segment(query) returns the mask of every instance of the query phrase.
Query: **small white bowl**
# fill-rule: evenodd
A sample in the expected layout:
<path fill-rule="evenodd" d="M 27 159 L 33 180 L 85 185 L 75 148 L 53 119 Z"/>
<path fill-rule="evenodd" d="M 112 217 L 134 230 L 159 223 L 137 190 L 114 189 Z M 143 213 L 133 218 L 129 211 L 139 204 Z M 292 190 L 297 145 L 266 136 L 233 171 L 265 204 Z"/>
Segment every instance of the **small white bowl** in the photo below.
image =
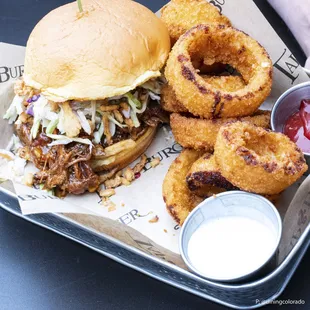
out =
<path fill-rule="evenodd" d="M 190 270 L 202 277 L 210 280 L 224 282 L 234 282 L 239 281 L 254 275 L 264 267 L 275 257 L 275 254 L 280 242 L 282 231 L 282 223 L 280 215 L 274 205 L 268 200 L 261 196 L 241 191 L 231 191 L 216 195 L 207 199 L 200 204 L 191 212 L 182 226 L 179 242 L 180 253 L 184 261 Z M 240 274 L 236 277 L 232 278 L 221 275 L 222 276 L 216 277 L 205 274 L 194 266 L 189 257 L 188 250 L 188 245 L 191 237 L 198 228 L 208 220 L 213 219 L 219 219 L 229 216 L 239 216 L 254 220 L 266 225 L 275 232 L 276 241 L 270 257 L 254 270 L 252 270 L 246 274 Z"/>

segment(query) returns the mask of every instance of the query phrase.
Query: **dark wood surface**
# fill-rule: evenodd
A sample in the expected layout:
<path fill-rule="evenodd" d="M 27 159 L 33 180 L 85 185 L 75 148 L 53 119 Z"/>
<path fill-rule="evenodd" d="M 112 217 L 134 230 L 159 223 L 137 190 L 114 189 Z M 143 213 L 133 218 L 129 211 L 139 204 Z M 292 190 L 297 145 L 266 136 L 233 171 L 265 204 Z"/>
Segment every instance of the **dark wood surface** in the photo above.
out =
<path fill-rule="evenodd" d="M 132 309 L 202 309 L 217 310 L 226 308 L 176 289 L 136 272 L 69 240 L 29 223 L 10 214 L 0 208 L 0 310 L 5 309 L 13 310 L 18 309 Z M 37 21 L 52 9 L 69 1 L 61 0 L 0 0 L 0 41 L 14 44 L 25 45 L 28 36 Z M 310 258 L 309 250 L 299 268 L 280 299 L 305 299 L 305 306 L 282 306 L 286 309 L 309 309 L 310 297 L 309 281 L 310 273 L 307 263 Z M 261 10 L 300 62 L 304 62 L 305 56 L 285 25 L 268 4 L 263 0 L 255 1 Z M 161 7 L 165 2 L 160 0 L 153 1 L 141 0 L 140 2 L 155 11 Z M 274 309 L 278 306 L 267 306 L 266 309 Z"/>

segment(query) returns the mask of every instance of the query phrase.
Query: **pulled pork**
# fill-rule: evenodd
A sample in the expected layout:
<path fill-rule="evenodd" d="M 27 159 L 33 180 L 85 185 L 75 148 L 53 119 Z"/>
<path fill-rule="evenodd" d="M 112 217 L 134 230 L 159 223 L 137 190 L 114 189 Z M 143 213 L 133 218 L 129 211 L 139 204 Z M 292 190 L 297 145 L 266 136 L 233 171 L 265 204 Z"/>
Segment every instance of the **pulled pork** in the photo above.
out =
<path fill-rule="evenodd" d="M 53 146 L 46 156 L 46 164 L 43 170 L 35 174 L 34 181 L 36 184 L 40 184 L 44 183 L 44 187 L 49 188 L 57 188 L 57 196 L 65 196 L 66 193 L 78 194 L 82 194 L 87 191 L 92 192 L 96 191 L 99 185 L 99 176 L 95 174 L 90 166 L 89 161 L 91 157 L 91 153 L 88 146 L 72 143 L 72 146 L 68 147 L 61 145 Z"/>
<path fill-rule="evenodd" d="M 46 148 L 47 144 L 52 141 L 43 133 L 40 133 L 36 139 L 32 140 L 30 138 L 30 134 L 31 124 L 27 123 L 16 126 L 16 130 L 18 135 L 25 146 L 24 151 L 28 154 L 26 156 L 31 160 L 40 171 L 34 175 L 34 184 L 44 184 L 44 188 L 49 189 L 55 188 L 57 196 L 64 197 L 66 193 L 81 194 L 87 191 L 93 192 L 99 187 L 99 176 L 95 174 L 89 164 L 92 154 L 89 145 L 86 145 L 74 142 L 67 145 L 58 145 L 50 148 Z"/>
<path fill-rule="evenodd" d="M 60 145 L 51 147 L 47 154 L 44 154 L 45 160 L 44 166 L 42 170 L 34 175 L 34 184 L 40 184 L 44 183 L 44 188 L 57 188 L 57 196 L 65 196 L 66 193 L 81 194 L 87 191 L 92 192 L 96 191 L 99 185 L 99 176 L 95 174 L 90 166 L 89 161 L 92 155 L 89 147 L 90 146 L 76 143 L 72 143 L 68 146 Z"/>
<path fill-rule="evenodd" d="M 101 141 L 101 143 L 93 146 L 92 151 L 89 145 L 73 142 L 66 145 L 56 145 L 51 147 L 47 146 L 53 141 L 40 129 L 36 139 L 31 139 L 31 130 L 33 123 L 33 117 L 28 117 L 26 122 L 19 123 L 15 128 L 18 135 L 24 146 L 20 152 L 20 156 L 32 162 L 40 171 L 35 174 L 33 181 L 35 185 L 43 185 L 43 189 L 54 189 L 57 196 L 63 197 L 68 193 L 81 194 L 87 191 L 92 192 L 96 191 L 102 181 L 99 175 L 95 174 L 90 165 L 90 161 L 92 157 L 104 157 L 105 147 L 123 140 L 130 139 L 136 140 L 143 134 L 148 126 L 156 126 L 160 123 L 169 121 L 167 113 L 163 111 L 158 103 L 150 102 L 148 107 L 144 113 L 140 116 L 141 125 L 137 128 L 128 126 L 123 128 L 117 126 L 114 135 L 110 137 L 110 141 Z M 92 140 L 93 136 L 87 134 L 82 129 L 78 137 L 85 138 Z M 115 117 L 121 120 L 122 115 L 116 113 Z"/>
<path fill-rule="evenodd" d="M 145 112 L 141 115 L 141 120 L 146 124 L 152 127 L 154 127 L 161 123 L 169 123 L 169 114 L 165 111 L 162 108 L 159 104 L 151 100 Z"/>

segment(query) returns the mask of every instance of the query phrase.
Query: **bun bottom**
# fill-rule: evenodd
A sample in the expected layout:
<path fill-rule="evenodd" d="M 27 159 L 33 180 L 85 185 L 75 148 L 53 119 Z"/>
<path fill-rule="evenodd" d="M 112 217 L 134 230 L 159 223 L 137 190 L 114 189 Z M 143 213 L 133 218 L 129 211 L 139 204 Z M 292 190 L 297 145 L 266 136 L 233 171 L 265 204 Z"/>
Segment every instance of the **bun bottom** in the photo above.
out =
<path fill-rule="evenodd" d="M 141 136 L 135 141 L 136 143 L 135 147 L 130 149 L 125 150 L 115 155 L 111 158 L 103 159 L 92 159 L 91 164 L 92 169 L 96 172 L 107 171 L 117 168 L 118 171 L 126 167 L 138 158 L 144 153 L 151 143 L 156 135 L 157 127 L 148 127 L 145 131 L 142 136 Z"/>

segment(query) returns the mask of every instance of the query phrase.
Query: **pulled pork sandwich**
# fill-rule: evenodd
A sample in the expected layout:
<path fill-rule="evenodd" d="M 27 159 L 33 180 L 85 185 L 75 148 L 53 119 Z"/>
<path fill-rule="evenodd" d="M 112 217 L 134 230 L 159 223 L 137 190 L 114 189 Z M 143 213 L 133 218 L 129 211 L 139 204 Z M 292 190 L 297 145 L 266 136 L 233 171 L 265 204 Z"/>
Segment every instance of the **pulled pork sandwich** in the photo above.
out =
<path fill-rule="evenodd" d="M 54 189 L 59 197 L 68 193 L 79 194 L 96 191 L 100 183 L 99 173 L 112 174 L 136 160 L 146 149 L 154 138 L 158 124 L 166 119 L 159 105 L 161 87 L 164 82 L 161 74 L 161 70 L 166 61 L 170 48 L 169 34 L 164 24 L 149 10 L 136 2 L 127 0 L 83 0 L 83 11 L 79 13 L 76 2 L 62 6 L 50 12 L 36 25 L 27 42 L 23 80 L 18 80 L 15 86 L 16 95 L 4 118 L 15 124 L 16 132 L 23 145 L 19 152 L 20 156 L 32 162 L 40 170 L 34 176 L 34 183 L 44 189 Z"/>

